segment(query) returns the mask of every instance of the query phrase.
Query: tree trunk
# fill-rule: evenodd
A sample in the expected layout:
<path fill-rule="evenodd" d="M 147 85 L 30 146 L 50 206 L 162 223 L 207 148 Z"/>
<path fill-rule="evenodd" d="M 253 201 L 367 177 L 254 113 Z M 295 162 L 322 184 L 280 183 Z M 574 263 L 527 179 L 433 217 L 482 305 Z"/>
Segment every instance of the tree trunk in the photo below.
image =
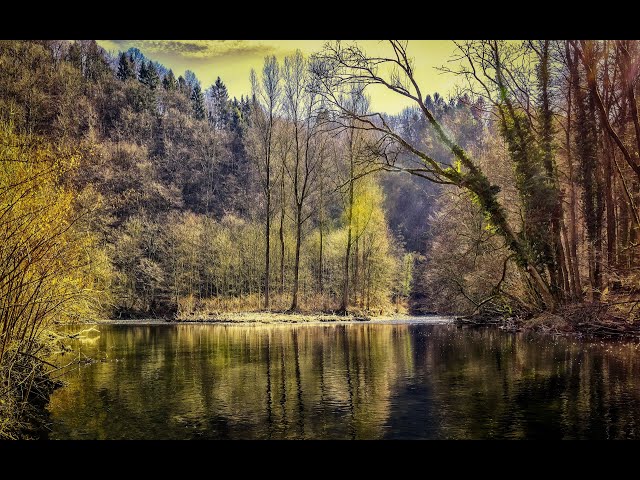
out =
<path fill-rule="evenodd" d="M 323 277 L 323 228 L 322 223 L 320 223 L 319 230 L 319 243 L 320 241 L 319 250 L 319 262 L 318 269 L 319 267 L 318 278 L 318 285 L 320 294 L 322 295 L 324 294 Z"/>
<path fill-rule="evenodd" d="M 353 285 L 352 289 L 354 294 L 353 304 L 356 305 L 358 304 L 358 295 L 360 267 L 359 244 L 359 237 L 357 237 L 355 241 L 354 258 Z"/>
<path fill-rule="evenodd" d="M 561 230 L 561 244 L 563 255 L 564 261 L 563 276 L 565 283 L 565 291 L 570 293 L 570 298 L 575 298 L 575 294 L 573 281 L 572 277 L 573 265 L 570 254 L 570 248 L 568 234 L 566 224 L 567 223 L 563 222 Z"/>
<path fill-rule="evenodd" d="M 616 248 L 617 244 L 616 233 L 616 229 L 615 206 L 613 192 L 613 185 L 612 150 L 610 140 L 607 136 L 604 140 L 605 151 L 604 176 L 604 196 L 606 208 L 607 253 L 607 266 L 610 271 L 616 265 Z"/>
<path fill-rule="evenodd" d="M 604 188 L 603 183 L 602 162 L 600 162 L 596 152 L 594 152 L 593 163 L 591 167 L 593 177 L 594 195 L 592 208 L 594 209 L 593 216 L 594 224 L 592 228 L 592 240 L 594 244 L 594 277 L 595 283 L 594 300 L 599 300 L 603 287 L 603 270 L 602 266 L 603 250 L 602 222 L 604 213 L 604 201 L 603 194 Z M 590 124 L 595 146 L 599 145 L 596 116 L 595 100 L 592 94 L 589 98 L 589 113 L 591 116 Z"/>
<path fill-rule="evenodd" d="M 267 311 L 269 309 L 270 291 L 270 233 L 271 223 L 270 225 L 271 197 L 269 190 L 267 194 L 266 210 L 267 210 L 266 216 L 265 235 L 266 240 L 265 257 L 265 269 L 264 292 L 264 307 Z M 267 174 L 267 182 L 269 182 L 269 177 Z"/>
<path fill-rule="evenodd" d="M 320 194 L 319 217 L 319 226 L 318 224 L 319 232 L 319 248 L 318 271 L 318 288 L 324 304 L 323 269 L 323 243 L 324 237 L 323 233 L 324 215 L 324 186 L 323 177 L 321 174 L 320 179 Z"/>
<path fill-rule="evenodd" d="M 562 201 L 557 180 L 553 149 L 553 127 L 552 123 L 553 115 L 550 103 L 549 90 L 550 79 L 549 66 L 549 51 L 550 41 L 545 40 L 541 50 L 539 68 L 539 83 L 541 90 L 541 136 L 543 151 L 543 161 L 546 177 L 546 182 L 554 196 L 550 214 L 551 237 L 548 241 L 551 251 L 551 260 L 548 265 L 552 288 L 561 299 L 568 294 L 564 287 L 564 258 L 561 241 Z"/>
<path fill-rule="evenodd" d="M 619 242 L 620 248 L 618 259 L 618 266 L 622 269 L 629 269 L 629 257 L 628 253 L 630 225 L 629 212 L 629 206 L 621 191 L 618 196 L 619 200 L 618 233 L 617 237 Z"/>
<path fill-rule="evenodd" d="M 349 282 L 349 271 L 352 241 L 352 224 L 353 212 L 354 190 L 353 167 L 353 161 L 351 164 L 349 186 L 348 208 L 347 223 L 347 239 L 345 256 L 344 260 L 343 281 L 343 288 L 341 305 L 339 309 L 340 312 L 345 313 L 348 311 L 349 301 L 349 291 L 350 287 Z"/>
<path fill-rule="evenodd" d="M 292 297 L 292 302 L 290 310 L 295 312 L 298 308 L 299 275 L 300 254 L 302 227 L 302 205 L 298 203 L 296 211 L 296 247 L 295 252 L 294 275 Z"/>
<path fill-rule="evenodd" d="M 282 296 L 284 292 L 285 282 L 284 274 L 285 270 L 285 246 L 284 231 L 285 209 L 285 200 L 284 177 L 285 172 L 284 169 L 284 158 L 283 160 L 281 175 L 280 191 L 281 195 L 280 222 L 279 229 L 280 251 L 280 279 L 279 294 Z"/>
<path fill-rule="evenodd" d="M 579 298 L 582 294 L 582 288 L 577 255 L 578 234 L 577 229 L 576 209 L 578 206 L 577 202 L 576 183 L 573 166 L 573 161 L 571 153 L 571 142 L 570 138 L 571 128 L 571 89 L 568 94 L 567 134 L 566 132 L 567 160 L 569 177 L 570 195 L 570 204 L 569 208 L 570 224 L 570 232 L 569 249 L 571 261 L 571 271 L 573 290 L 573 294 L 575 298 Z"/>

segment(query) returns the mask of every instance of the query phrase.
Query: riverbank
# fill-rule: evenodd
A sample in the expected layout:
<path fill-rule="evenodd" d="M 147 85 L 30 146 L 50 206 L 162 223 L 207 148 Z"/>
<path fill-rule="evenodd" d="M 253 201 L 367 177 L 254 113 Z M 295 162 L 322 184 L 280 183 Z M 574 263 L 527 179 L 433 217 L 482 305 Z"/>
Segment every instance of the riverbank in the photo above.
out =
<path fill-rule="evenodd" d="M 357 321 L 362 322 L 371 321 L 372 317 L 365 315 L 350 314 L 344 315 L 339 315 L 332 313 L 299 313 L 277 312 L 251 312 L 189 313 L 191 314 L 176 317 L 175 322 L 188 323 L 194 322 L 201 323 L 297 323 L 320 322 L 334 322 Z"/>
<path fill-rule="evenodd" d="M 6 354 L 10 359 L 6 366 L 0 366 L 0 431 L 0 440 L 47 439 L 49 419 L 49 414 L 47 407 L 51 394 L 63 384 L 51 377 L 50 373 L 55 366 L 37 356 L 15 350 Z M 47 344 L 40 352 L 46 356 Z"/>
<path fill-rule="evenodd" d="M 101 320 L 94 323 L 103 324 L 129 325 L 188 324 L 232 324 L 247 325 L 276 324 L 341 324 L 374 323 L 446 323 L 454 321 L 452 316 L 431 315 L 413 316 L 405 314 L 381 315 L 372 317 L 353 314 L 341 315 L 326 313 L 289 313 L 267 312 L 233 312 L 210 315 L 195 315 L 184 318 L 151 318 L 129 319 L 109 319 Z"/>
<path fill-rule="evenodd" d="M 476 315 L 456 317 L 454 321 L 457 325 L 465 327 L 473 327 L 494 326 L 506 331 L 534 331 L 559 335 L 588 336 L 614 338 L 640 338 L 640 321 L 636 321 L 632 311 L 628 312 L 620 311 L 618 304 L 596 303 L 583 303 L 579 304 L 571 304 L 559 307 L 555 312 L 543 312 L 528 318 L 513 317 L 476 314 Z"/>

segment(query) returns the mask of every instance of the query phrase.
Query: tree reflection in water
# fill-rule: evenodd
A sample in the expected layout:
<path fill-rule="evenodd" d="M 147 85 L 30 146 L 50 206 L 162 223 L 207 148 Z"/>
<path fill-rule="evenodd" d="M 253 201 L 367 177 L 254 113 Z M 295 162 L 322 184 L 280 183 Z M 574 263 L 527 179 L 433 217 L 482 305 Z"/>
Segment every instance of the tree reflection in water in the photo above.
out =
<path fill-rule="evenodd" d="M 199 438 L 205 439 L 240 438 L 335 438 L 342 439 L 417 438 L 640 438 L 640 365 L 636 343 L 597 343 L 536 335 L 508 334 L 494 330 L 462 330 L 450 325 L 355 324 L 320 326 L 261 326 L 215 325 L 99 326 L 100 338 L 74 346 L 99 361 L 76 369 L 65 377 L 69 385 L 55 393 L 50 406 L 54 423 L 50 438 Z"/>

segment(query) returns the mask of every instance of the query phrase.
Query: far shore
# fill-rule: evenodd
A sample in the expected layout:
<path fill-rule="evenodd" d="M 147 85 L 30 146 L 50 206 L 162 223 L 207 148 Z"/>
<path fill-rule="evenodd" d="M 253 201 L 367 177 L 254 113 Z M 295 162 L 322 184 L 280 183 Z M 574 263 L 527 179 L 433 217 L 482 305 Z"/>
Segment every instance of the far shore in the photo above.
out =
<path fill-rule="evenodd" d="M 383 323 L 387 324 L 404 323 L 450 323 L 454 322 L 454 317 L 438 315 L 413 315 L 401 314 L 383 315 L 371 317 L 365 316 L 329 314 L 322 313 L 316 314 L 297 313 L 293 314 L 287 313 L 263 312 L 247 312 L 235 313 L 230 313 L 179 319 L 171 318 L 108 319 L 100 320 L 90 323 L 120 325 L 158 325 L 201 324 L 250 325 L 279 324 L 336 324 Z"/>

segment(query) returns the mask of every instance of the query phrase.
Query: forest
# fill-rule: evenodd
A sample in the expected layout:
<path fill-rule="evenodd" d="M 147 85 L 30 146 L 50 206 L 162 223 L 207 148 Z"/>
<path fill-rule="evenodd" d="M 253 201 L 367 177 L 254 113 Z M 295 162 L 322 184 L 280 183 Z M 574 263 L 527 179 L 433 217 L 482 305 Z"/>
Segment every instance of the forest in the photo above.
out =
<path fill-rule="evenodd" d="M 50 328 L 55 323 L 106 318 L 204 319 L 232 312 L 325 312 L 362 316 L 433 313 L 463 315 L 475 321 L 535 322 L 540 328 L 621 334 L 636 330 L 640 256 L 640 120 L 637 104 L 640 46 L 637 41 L 456 41 L 454 58 L 442 70 L 460 81 L 457 93 L 446 98 L 416 80 L 410 42 L 389 41 L 387 57 L 370 56 L 355 42 L 331 42 L 310 57 L 298 51 L 281 59 L 269 55 L 250 75 L 251 93 L 231 99 L 223 78 L 204 86 L 192 71 L 174 72 L 135 48 L 116 53 L 104 51 L 95 41 L 45 41 L 0 41 L 0 394 L 5 412 L 48 388 L 46 353 L 61 348 Z M 383 88 L 412 104 L 396 116 L 372 110 L 369 89 Z M 17 416 L 1 415 L 0 436 L 16 429 Z"/>

